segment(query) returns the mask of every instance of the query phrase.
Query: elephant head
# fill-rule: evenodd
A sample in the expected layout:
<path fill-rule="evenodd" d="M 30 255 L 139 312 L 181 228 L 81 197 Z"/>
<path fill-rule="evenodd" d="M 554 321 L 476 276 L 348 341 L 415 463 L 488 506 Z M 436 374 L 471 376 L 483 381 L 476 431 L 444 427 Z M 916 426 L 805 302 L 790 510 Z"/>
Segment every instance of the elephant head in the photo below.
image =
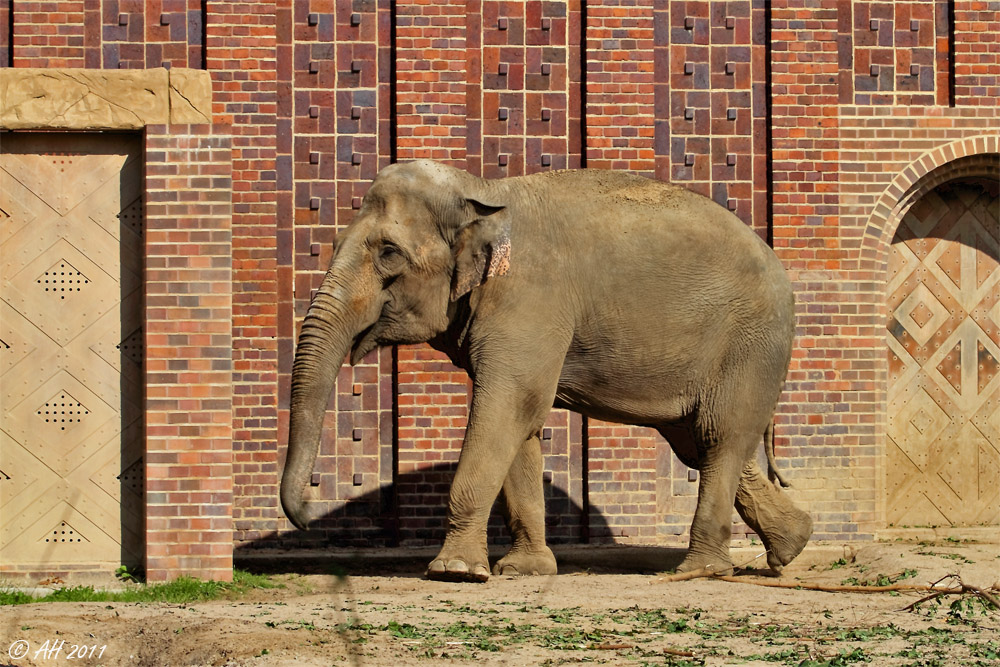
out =
<path fill-rule="evenodd" d="M 310 520 L 302 497 L 318 452 L 324 415 L 341 364 L 349 352 L 352 366 L 379 345 L 426 342 L 448 329 L 453 303 L 481 284 L 488 277 L 505 273 L 508 267 L 510 223 L 499 185 L 428 160 L 389 166 L 375 178 L 353 223 L 337 237 L 332 262 L 305 316 L 297 344 L 291 382 L 289 444 L 279 492 L 284 512 L 295 526 L 304 530 Z"/>

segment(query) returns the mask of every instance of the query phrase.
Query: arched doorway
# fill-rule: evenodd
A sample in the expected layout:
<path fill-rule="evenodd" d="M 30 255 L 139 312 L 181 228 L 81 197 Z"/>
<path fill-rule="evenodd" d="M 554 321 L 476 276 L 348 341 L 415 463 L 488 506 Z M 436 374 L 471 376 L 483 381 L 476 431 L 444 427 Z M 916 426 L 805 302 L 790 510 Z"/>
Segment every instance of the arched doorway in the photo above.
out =
<path fill-rule="evenodd" d="M 887 523 L 897 526 L 960 526 L 1000 524 L 1000 265 L 998 249 L 1000 238 L 1000 200 L 997 179 L 966 178 L 943 183 L 919 198 L 902 217 L 889 251 L 887 297 L 888 388 L 887 393 Z"/>

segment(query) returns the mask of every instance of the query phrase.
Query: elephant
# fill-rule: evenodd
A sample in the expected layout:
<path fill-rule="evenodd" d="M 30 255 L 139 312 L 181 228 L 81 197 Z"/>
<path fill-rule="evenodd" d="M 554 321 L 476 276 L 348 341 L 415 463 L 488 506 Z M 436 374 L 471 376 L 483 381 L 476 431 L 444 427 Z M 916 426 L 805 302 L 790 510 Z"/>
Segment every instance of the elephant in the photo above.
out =
<path fill-rule="evenodd" d="M 442 548 L 426 569 L 429 579 L 483 582 L 490 577 L 485 529 L 492 506 L 501 494 L 513 546 L 492 568 L 492 574 L 555 574 L 556 560 L 546 544 L 540 431 L 553 405 L 602 420 L 651 427 L 663 435 L 684 465 L 700 470 L 697 503 L 681 573 L 701 569 L 726 575 L 734 570 L 729 551 L 733 506 L 764 543 L 769 566 L 778 571 L 799 554 L 812 534 L 812 520 L 780 490 L 768 436 L 773 436 L 773 416 L 790 362 L 794 330 L 794 301 L 790 283 L 775 253 L 735 215 L 706 197 L 679 186 L 625 172 L 592 169 L 555 171 L 500 179 L 484 179 L 431 160 L 387 165 L 373 180 L 352 223 L 337 236 L 332 261 L 303 319 L 292 368 L 288 445 L 280 487 L 281 507 L 293 525 L 304 530 L 310 519 L 303 493 L 315 462 L 326 407 L 345 356 L 354 365 L 378 346 L 427 342 L 468 373 L 473 387 L 467 427 L 449 495 L 447 532 Z M 769 477 L 757 465 L 756 454 L 763 438 L 768 456 Z"/>

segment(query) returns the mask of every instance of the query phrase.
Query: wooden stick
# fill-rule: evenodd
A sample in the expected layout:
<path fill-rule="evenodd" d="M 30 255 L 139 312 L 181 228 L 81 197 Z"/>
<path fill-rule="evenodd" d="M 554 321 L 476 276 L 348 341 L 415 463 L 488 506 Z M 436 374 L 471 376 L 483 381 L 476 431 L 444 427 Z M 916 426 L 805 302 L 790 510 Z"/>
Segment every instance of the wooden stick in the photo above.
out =
<path fill-rule="evenodd" d="M 749 580 L 743 577 L 716 575 L 708 570 L 698 570 L 671 577 L 660 578 L 664 581 L 678 581 L 702 577 L 708 577 L 734 583 L 742 583 L 766 587 L 789 589 L 811 590 L 823 592 L 873 593 L 890 592 L 928 592 L 932 594 L 903 609 L 910 610 L 921 603 L 941 596 L 953 594 L 974 594 L 1000 611 L 1000 598 L 989 591 L 980 587 L 964 583 L 955 575 L 948 575 L 931 584 L 895 584 L 876 586 L 839 585 L 821 584 L 810 582 L 793 582 Z M 951 577 L 959 581 L 957 586 L 939 587 L 940 582 Z"/>
<path fill-rule="evenodd" d="M 716 579 L 736 583 L 743 583 L 760 586 L 777 588 L 810 590 L 826 592 L 844 592 L 869 593 L 899 591 L 917 591 L 961 592 L 961 588 L 935 588 L 931 585 L 913 584 L 896 584 L 877 586 L 838 585 L 807 582 L 761 581 L 748 580 L 742 577 L 728 576 L 720 576 Z"/>
<path fill-rule="evenodd" d="M 674 582 L 685 581 L 698 578 L 717 577 L 716 573 L 712 570 L 705 568 L 700 568 L 700 569 L 682 573 L 667 575 L 657 578 L 656 581 L 663 582 Z"/>
<path fill-rule="evenodd" d="M 678 573 L 659 577 L 654 581 L 661 582 L 672 582 L 685 581 L 698 578 L 705 578 L 709 577 L 718 578 L 724 578 L 723 575 L 719 575 L 713 570 L 706 568 L 699 569 L 683 573 Z M 735 570 L 743 569 L 766 554 L 768 551 L 764 551 L 739 566 L 734 566 Z"/>

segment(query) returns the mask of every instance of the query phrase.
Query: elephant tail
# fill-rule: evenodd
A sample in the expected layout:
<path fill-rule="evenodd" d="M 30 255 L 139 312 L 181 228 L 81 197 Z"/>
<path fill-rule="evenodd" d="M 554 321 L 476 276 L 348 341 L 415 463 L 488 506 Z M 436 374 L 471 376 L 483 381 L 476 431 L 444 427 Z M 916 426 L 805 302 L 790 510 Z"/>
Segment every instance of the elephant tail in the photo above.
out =
<path fill-rule="evenodd" d="M 768 476 L 770 481 L 777 481 L 781 487 L 787 488 L 791 485 L 781 474 L 776 465 L 774 453 L 774 420 L 772 418 L 765 430 L 764 437 L 765 450 L 768 466 Z"/>

